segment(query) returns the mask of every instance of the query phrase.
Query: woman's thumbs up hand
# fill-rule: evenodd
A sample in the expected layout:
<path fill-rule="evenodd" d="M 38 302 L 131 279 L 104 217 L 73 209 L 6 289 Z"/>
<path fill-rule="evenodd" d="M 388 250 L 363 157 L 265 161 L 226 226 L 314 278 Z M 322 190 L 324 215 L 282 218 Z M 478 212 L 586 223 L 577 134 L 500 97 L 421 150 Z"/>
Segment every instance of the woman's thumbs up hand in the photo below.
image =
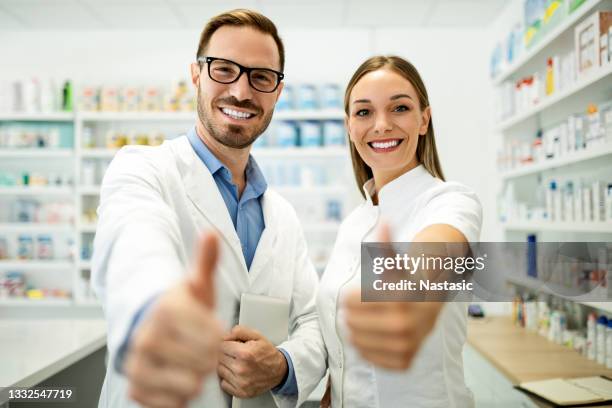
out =
<path fill-rule="evenodd" d="M 426 337 L 432 329 L 444 303 L 400 301 L 384 302 L 361 302 L 361 290 L 356 290 L 345 296 L 346 320 L 350 335 L 350 341 L 364 359 L 375 365 L 389 369 L 402 370 L 409 368 Z M 390 226 L 384 223 L 378 231 L 378 239 L 388 256 L 393 256 L 394 252 Z M 401 271 L 390 271 L 392 275 Z"/>
<path fill-rule="evenodd" d="M 134 332 L 127 351 L 124 368 L 129 381 L 129 396 L 145 407 L 169 406 L 182 407 L 200 394 L 205 376 L 216 371 L 222 337 L 222 327 L 214 316 L 215 294 L 215 271 L 219 254 L 219 245 L 217 236 L 208 232 L 200 239 L 196 253 L 196 261 L 193 273 L 184 281 L 160 295 Z"/>

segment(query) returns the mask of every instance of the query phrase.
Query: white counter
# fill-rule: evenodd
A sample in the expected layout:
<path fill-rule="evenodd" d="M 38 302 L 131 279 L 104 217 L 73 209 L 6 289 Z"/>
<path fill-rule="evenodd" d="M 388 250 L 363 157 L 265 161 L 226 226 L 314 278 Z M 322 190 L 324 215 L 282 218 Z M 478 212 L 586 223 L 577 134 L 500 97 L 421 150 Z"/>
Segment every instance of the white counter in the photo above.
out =
<path fill-rule="evenodd" d="M 33 319 L 21 320 L 13 319 L 0 319 L 0 387 L 31 387 L 41 382 L 106 345 L 106 322 L 101 319 Z"/>

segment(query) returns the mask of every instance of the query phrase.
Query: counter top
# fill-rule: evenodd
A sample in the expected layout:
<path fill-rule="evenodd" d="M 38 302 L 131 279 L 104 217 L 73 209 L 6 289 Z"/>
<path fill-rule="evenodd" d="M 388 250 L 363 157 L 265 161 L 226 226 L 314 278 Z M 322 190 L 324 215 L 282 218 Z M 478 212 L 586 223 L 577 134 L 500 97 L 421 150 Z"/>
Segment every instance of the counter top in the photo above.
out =
<path fill-rule="evenodd" d="M 612 377 L 612 370 L 588 359 L 570 348 L 556 344 L 534 332 L 514 325 L 509 317 L 489 317 L 481 319 L 470 319 L 468 323 L 468 343 L 495 366 L 515 385 L 525 382 L 554 378 L 567 378 L 604 375 Z"/>
<path fill-rule="evenodd" d="M 0 361 L 2 362 L 0 370 L 0 387 L 32 387 L 106 345 L 106 322 L 100 319 L 0 319 Z"/>

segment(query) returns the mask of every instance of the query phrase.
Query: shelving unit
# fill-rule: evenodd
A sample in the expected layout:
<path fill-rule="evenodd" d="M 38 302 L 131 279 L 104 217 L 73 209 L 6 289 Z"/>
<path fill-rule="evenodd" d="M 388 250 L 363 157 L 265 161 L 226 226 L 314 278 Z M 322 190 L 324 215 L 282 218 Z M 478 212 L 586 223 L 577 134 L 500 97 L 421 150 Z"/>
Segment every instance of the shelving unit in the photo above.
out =
<path fill-rule="evenodd" d="M 516 223 L 512 223 L 504 224 L 504 228 L 508 231 L 527 231 L 532 232 L 543 231 L 566 232 L 600 233 L 608 233 L 612 234 L 612 222 L 586 222 L 582 223 L 570 222 L 532 222 Z"/>
<path fill-rule="evenodd" d="M 536 44 L 518 59 L 515 61 L 493 80 L 493 85 L 498 86 L 518 72 L 520 69 L 539 56 L 559 37 L 572 28 L 585 17 L 589 15 L 603 0 L 589 0 L 583 4 L 562 22 L 558 25 Z"/>
<path fill-rule="evenodd" d="M 533 290 L 543 293 L 569 300 L 590 307 L 606 311 L 607 312 L 612 312 L 612 302 L 595 302 L 583 300 L 580 300 L 580 296 L 572 297 L 560 294 L 568 289 L 561 286 L 548 282 L 544 282 L 535 278 L 526 276 L 525 277 L 513 276 L 509 276 L 508 282 Z M 589 298 L 584 296 L 583 296 L 583 298 Z"/>
<path fill-rule="evenodd" d="M 609 82 L 612 77 L 612 63 L 598 69 L 586 77 L 580 79 L 568 88 L 555 93 L 543 99 L 540 103 L 525 111 L 500 123 L 498 129 L 503 132 L 511 129 L 523 123 L 527 120 L 546 110 L 550 109 L 572 97 L 580 93 L 590 91 L 602 86 Z"/>
<path fill-rule="evenodd" d="M 545 171 L 583 162 L 593 159 L 600 158 L 605 156 L 612 155 L 612 145 L 604 145 L 592 149 L 579 151 L 560 158 L 552 159 L 534 164 L 523 165 L 515 169 L 509 170 L 500 174 L 501 178 L 506 180 L 523 176 L 537 174 Z"/>
<path fill-rule="evenodd" d="M 73 147 L 52 150 L 40 148 L 0 149 L 0 159 L 21 160 L 62 161 L 70 166 L 75 185 L 59 186 L 24 187 L 20 186 L 0 187 L 0 199 L 48 197 L 66 199 L 74 204 L 74 223 L 66 224 L 12 223 L 0 224 L 0 232 L 18 234 L 62 233 L 73 238 L 76 259 L 72 261 L 0 261 L 0 271 L 19 270 L 34 273 L 49 271 L 66 271 L 71 280 L 72 299 L 0 299 L 0 307 L 45 306 L 100 307 L 94 299 L 84 298 L 80 292 L 82 274 L 92 269 L 90 260 L 81 258 L 81 254 L 96 233 L 96 223 L 83 220 L 84 211 L 99 200 L 100 185 L 83 185 L 81 179 L 84 161 L 110 161 L 119 150 L 100 147 L 90 148 L 83 146 L 83 131 L 85 127 L 124 127 L 148 125 L 179 129 L 183 132 L 192 126 L 197 116 L 195 112 L 77 112 L 40 113 L 38 114 L 0 113 L 0 122 L 45 122 L 70 123 L 73 128 Z M 294 148 L 264 147 L 256 146 L 251 153 L 261 163 L 266 161 L 299 163 L 308 160 L 322 166 L 340 163 L 348 164 L 349 154 L 345 147 Z M 328 185 L 288 186 L 269 186 L 290 200 L 304 201 L 304 197 L 343 198 L 347 191 L 345 182 Z M 319 110 L 280 110 L 275 112 L 272 120 L 307 121 L 343 120 L 344 112 L 340 109 Z M 303 222 L 305 234 L 317 240 L 330 239 L 330 248 L 339 226 L 339 221 Z"/>
<path fill-rule="evenodd" d="M 524 136 L 535 134 L 537 130 L 565 120 L 568 114 L 575 114 L 578 106 L 585 106 L 590 102 L 598 104 L 612 97 L 612 62 L 593 69 L 587 76 L 578 76 L 575 82 L 540 99 L 538 103 L 498 122 L 493 128 L 499 138 L 505 139 L 524 140 Z M 610 9 L 612 4 L 605 0 L 587 0 L 550 30 L 547 34 L 491 81 L 494 87 L 506 86 L 508 82 L 514 82 L 537 71 L 541 80 L 546 77 L 544 71 L 546 58 L 555 55 L 564 55 L 574 48 L 574 28 L 597 10 Z M 522 165 L 512 169 L 500 171 L 498 175 L 503 187 L 509 183 L 513 183 L 516 191 L 521 191 L 521 201 L 530 205 L 537 201 L 534 190 L 538 177 L 558 178 L 581 171 L 584 173 L 610 166 L 612 155 L 612 144 L 601 144 L 596 146 L 589 146 L 589 150 L 582 150 L 534 163 Z M 566 241 L 569 233 L 586 241 L 605 237 L 612 238 L 612 222 L 552 222 L 528 220 L 501 223 L 504 239 L 508 241 L 524 241 L 527 234 L 536 234 L 538 241 Z M 507 278 L 509 283 L 555 296 L 559 296 L 557 291 L 541 281 L 527 276 L 515 276 Z M 612 302 L 596 302 L 580 301 L 579 303 L 608 312 L 612 312 Z M 536 204 L 544 206 L 544 202 Z"/>

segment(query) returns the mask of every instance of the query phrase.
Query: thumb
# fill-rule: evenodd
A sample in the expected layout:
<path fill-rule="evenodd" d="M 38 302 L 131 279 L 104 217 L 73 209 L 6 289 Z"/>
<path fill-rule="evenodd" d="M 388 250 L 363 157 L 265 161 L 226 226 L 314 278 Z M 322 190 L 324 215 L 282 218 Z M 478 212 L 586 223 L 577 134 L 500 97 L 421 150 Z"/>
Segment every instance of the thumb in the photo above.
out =
<path fill-rule="evenodd" d="M 196 259 L 195 272 L 189 282 L 189 285 L 194 296 L 207 307 L 212 308 L 215 306 L 215 271 L 219 255 L 219 244 L 217 235 L 212 232 L 207 232 L 200 238 L 196 252 Z"/>

